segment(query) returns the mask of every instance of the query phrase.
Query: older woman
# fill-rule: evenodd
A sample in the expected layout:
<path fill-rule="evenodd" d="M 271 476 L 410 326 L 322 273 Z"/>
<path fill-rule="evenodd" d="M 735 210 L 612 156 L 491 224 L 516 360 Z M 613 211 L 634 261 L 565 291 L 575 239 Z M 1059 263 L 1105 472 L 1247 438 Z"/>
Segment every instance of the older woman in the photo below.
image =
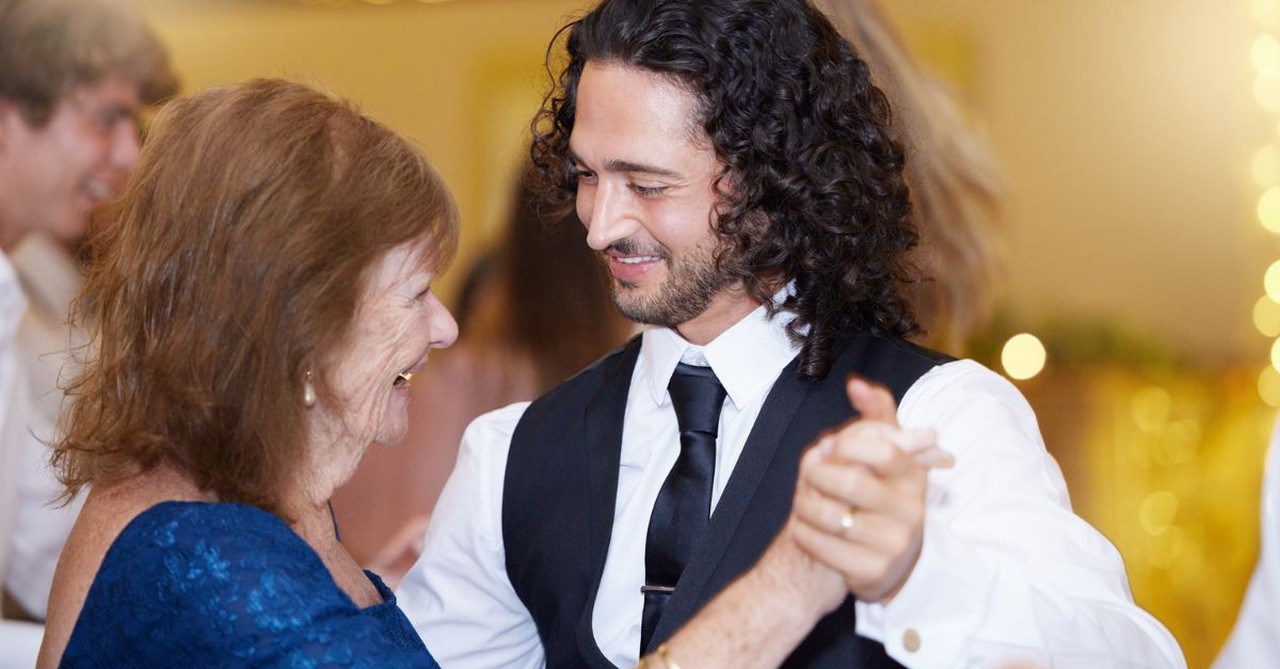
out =
<path fill-rule="evenodd" d="M 429 350 L 453 343 L 457 326 L 431 290 L 432 279 L 454 250 L 457 226 L 454 206 L 440 178 L 411 144 L 344 103 L 298 84 L 260 80 L 239 87 L 211 90 L 165 108 L 121 202 L 115 224 L 98 240 L 79 318 L 93 325 L 96 341 L 82 376 L 74 382 L 65 438 L 53 457 L 69 493 L 93 485 L 58 566 L 39 666 L 262 665 L 435 666 L 380 579 L 360 568 L 339 543 L 327 504 L 333 490 L 350 476 L 369 444 L 395 442 L 405 433 L 409 378 L 425 364 Z"/>

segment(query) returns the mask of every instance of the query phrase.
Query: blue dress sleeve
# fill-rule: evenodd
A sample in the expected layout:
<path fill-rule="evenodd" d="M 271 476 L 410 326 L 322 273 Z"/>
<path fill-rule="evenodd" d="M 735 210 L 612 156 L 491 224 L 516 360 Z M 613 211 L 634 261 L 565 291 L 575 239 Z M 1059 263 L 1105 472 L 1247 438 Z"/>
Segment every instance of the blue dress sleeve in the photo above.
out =
<path fill-rule="evenodd" d="M 129 524 L 109 550 L 94 581 L 63 658 L 62 667 L 226 666 L 285 667 L 304 669 L 327 667 L 438 667 L 393 601 L 360 610 L 335 582 L 317 554 L 279 518 L 255 507 L 225 503 L 165 502 L 145 511 Z"/>

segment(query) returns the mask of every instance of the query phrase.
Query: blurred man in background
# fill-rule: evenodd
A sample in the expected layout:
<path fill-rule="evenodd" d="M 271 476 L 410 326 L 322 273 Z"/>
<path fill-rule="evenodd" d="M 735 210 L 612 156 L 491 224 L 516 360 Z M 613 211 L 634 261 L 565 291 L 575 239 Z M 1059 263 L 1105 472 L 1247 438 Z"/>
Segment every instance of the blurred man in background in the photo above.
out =
<path fill-rule="evenodd" d="M 47 261 L 30 262 L 28 273 L 20 273 L 9 259 L 22 244 L 38 237 L 45 248 L 70 249 L 84 238 L 92 210 L 119 190 L 138 156 L 140 109 L 177 92 L 177 82 L 159 38 L 134 9 L 113 0 L 0 0 L 0 580 L 3 584 L 3 620 L 0 624 L 0 666 L 32 666 L 39 641 L 39 627 L 16 620 L 42 620 L 52 572 L 75 510 L 50 508 L 55 489 L 42 442 L 51 438 L 57 403 L 33 369 L 40 363 L 30 358 L 18 343 L 20 339 L 43 350 L 65 349 L 70 340 L 64 326 L 65 314 L 50 314 L 44 297 L 49 292 L 41 273 L 54 265 Z M 34 342 L 42 336 L 19 336 L 20 329 L 39 332 L 38 323 L 62 341 Z M 43 310 L 30 316 L 31 295 Z"/>

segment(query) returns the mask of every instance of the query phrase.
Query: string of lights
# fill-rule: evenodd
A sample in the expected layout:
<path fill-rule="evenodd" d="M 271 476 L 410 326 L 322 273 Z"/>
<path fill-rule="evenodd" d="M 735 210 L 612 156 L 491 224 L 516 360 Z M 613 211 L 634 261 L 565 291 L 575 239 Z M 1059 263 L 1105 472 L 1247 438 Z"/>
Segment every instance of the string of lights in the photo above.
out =
<path fill-rule="evenodd" d="M 1273 116 L 1280 123 L 1280 42 L 1275 33 L 1280 27 L 1280 0 L 1250 0 L 1251 15 L 1262 31 L 1252 44 L 1250 56 L 1254 72 L 1253 95 L 1256 103 L 1263 112 Z M 1264 294 L 1255 302 L 1252 317 L 1255 328 L 1264 336 L 1275 340 L 1271 348 L 1270 363 L 1259 375 L 1258 392 L 1263 401 L 1273 407 L 1280 407 L 1280 259 L 1268 266 L 1263 279 Z M 1252 176 L 1262 192 L 1258 199 L 1256 210 L 1259 223 L 1271 233 L 1280 234 L 1280 145 L 1280 124 L 1275 133 L 1254 155 L 1251 166 Z"/>

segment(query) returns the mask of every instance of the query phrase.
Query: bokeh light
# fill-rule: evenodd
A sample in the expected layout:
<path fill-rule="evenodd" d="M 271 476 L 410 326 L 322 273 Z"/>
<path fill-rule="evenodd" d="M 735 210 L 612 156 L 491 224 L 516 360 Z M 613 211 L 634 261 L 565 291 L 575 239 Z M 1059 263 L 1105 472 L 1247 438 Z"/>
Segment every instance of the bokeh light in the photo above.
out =
<path fill-rule="evenodd" d="M 1131 414 L 1136 425 L 1145 432 L 1153 432 L 1161 429 L 1168 420 L 1171 412 L 1172 400 L 1170 394 L 1165 388 L 1153 385 L 1145 387 L 1135 393 L 1130 403 Z"/>
<path fill-rule="evenodd" d="M 1264 295 L 1255 302 L 1252 315 L 1253 323 L 1256 329 L 1263 335 L 1271 338 L 1280 337 L 1280 304 L 1275 301 L 1268 296 Z"/>
<path fill-rule="evenodd" d="M 1043 370 L 1047 357 L 1047 353 L 1042 343 L 1034 335 L 1027 333 L 1021 333 L 1010 338 L 1003 347 L 1001 355 L 1002 364 L 1008 376 L 1016 380 L 1025 380 L 1034 377 Z"/>
<path fill-rule="evenodd" d="M 1257 207 L 1257 215 L 1264 228 L 1273 233 L 1280 233 L 1280 187 L 1272 186 L 1266 190 L 1260 198 Z"/>
<path fill-rule="evenodd" d="M 1167 569 L 1173 566 L 1183 554 L 1188 544 L 1185 531 L 1174 525 L 1166 531 L 1156 535 L 1148 536 L 1147 560 L 1151 566 L 1158 569 Z"/>
<path fill-rule="evenodd" d="M 1269 266 L 1264 276 L 1264 286 L 1266 293 L 1273 301 L 1280 302 L 1280 261 L 1276 261 Z"/>
<path fill-rule="evenodd" d="M 1256 77 L 1254 82 L 1253 89 L 1255 100 L 1260 107 L 1266 111 L 1280 113 L 1280 76 L 1273 74 L 1263 74 Z"/>
<path fill-rule="evenodd" d="M 1268 366 L 1262 372 L 1259 377 L 1258 384 L 1258 393 L 1262 400 L 1268 405 L 1272 407 L 1280 407 L 1280 373 L 1274 366 Z"/>
<path fill-rule="evenodd" d="M 1254 155 L 1251 164 L 1251 172 L 1259 187 L 1266 188 L 1280 185 L 1280 150 L 1273 144 L 1269 144 L 1259 149 Z"/>
<path fill-rule="evenodd" d="M 1176 519 L 1179 503 L 1178 497 L 1174 493 L 1167 491 L 1158 491 L 1152 493 L 1145 498 L 1140 507 L 1140 522 L 1144 530 L 1150 535 L 1157 535 L 1165 533 Z"/>
<path fill-rule="evenodd" d="M 1257 37 L 1251 47 L 1251 58 L 1255 71 L 1259 75 L 1268 75 L 1280 72 L 1280 42 L 1270 33 Z"/>

